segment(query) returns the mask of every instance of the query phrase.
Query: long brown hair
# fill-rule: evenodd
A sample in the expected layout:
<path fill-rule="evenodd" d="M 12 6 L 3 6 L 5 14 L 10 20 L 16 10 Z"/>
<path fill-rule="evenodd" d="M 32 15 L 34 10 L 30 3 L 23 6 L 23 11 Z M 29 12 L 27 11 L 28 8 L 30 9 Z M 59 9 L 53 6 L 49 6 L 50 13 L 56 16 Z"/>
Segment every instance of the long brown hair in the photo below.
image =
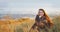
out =
<path fill-rule="evenodd" d="M 46 18 L 48 22 L 48 24 L 49 22 L 51 27 L 53 24 L 52 20 L 50 18 L 46 13 L 44 9 L 39 9 L 38 14 L 39 16 L 39 11 L 43 11 L 44 15 Z"/>

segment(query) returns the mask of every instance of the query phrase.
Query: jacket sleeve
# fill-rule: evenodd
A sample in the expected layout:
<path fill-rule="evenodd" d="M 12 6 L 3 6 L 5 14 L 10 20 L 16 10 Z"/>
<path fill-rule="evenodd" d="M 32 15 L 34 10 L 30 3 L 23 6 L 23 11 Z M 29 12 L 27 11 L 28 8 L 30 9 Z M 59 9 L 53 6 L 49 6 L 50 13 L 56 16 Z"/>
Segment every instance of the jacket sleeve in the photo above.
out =
<path fill-rule="evenodd" d="M 39 16 L 37 14 L 35 20 L 36 21 L 38 21 Z"/>

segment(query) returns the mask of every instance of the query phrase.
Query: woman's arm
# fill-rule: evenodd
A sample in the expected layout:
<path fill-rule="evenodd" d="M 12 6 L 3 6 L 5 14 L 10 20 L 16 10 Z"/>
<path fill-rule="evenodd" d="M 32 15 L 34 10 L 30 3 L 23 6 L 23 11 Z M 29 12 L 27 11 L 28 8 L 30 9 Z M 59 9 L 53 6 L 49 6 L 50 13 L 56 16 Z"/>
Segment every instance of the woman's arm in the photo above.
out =
<path fill-rule="evenodd" d="M 35 21 L 38 21 L 39 17 L 40 16 L 36 15 Z"/>
<path fill-rule="evenodd" d="M 38 20 L 39 16 L 37 15 L 36 14 L 35 23 L 37 26 L 38 24 Z"/>

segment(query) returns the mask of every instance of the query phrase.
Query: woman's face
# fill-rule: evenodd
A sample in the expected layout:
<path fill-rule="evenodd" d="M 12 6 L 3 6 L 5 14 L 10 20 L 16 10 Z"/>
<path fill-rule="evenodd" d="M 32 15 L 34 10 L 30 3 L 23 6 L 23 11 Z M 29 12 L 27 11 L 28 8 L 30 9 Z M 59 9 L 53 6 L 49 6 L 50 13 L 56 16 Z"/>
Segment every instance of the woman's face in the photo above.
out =
<path fill-rule="evenodd" d="M 44 12 L 40 10 L 39 13 L 40 16 L 43 16 L 44 14 Z"/>

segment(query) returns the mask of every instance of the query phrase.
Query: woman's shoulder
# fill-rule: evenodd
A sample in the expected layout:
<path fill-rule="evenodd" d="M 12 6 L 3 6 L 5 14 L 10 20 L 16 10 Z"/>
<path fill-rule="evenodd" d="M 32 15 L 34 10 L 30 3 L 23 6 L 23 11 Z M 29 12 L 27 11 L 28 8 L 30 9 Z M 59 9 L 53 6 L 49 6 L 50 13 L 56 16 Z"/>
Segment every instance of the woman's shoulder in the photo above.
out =
<path fill-rule="evenodd" d="M 41 17 L 45 20 L 46 20 L 46 17 L 45 16 Z"/>
<path fill-rule="evenodd" d="M 39 15 L 36 15 L 36 17 L 39 17 Z"/>

